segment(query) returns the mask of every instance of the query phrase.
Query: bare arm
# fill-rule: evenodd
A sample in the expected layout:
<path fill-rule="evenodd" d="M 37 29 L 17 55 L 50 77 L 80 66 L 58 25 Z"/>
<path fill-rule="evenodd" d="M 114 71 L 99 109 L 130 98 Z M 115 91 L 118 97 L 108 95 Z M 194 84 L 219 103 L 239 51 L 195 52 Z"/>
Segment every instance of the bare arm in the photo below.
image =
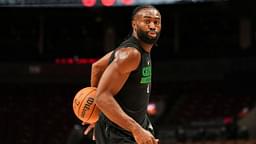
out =
<path fill-rule="evenodd" d="M 97 87 L 96 102 L 98 108 L 112 121 L 118 125 L 126 130 L 131 132 L 136 140 L 137 143 L 140 144 L 146 142 L 151 142 L 148 144 L 157 144 L 152 134 L 144 129 L 133 119 L 124 112 L 120 106 L 116 101 L 114 97 L 121 89 L 128 78 L 131 72 L 137 68 L 140 62 L 140 58 L 141 58 L 140 54 L 136 49 L 132 48 L 128 48 L 126 49 L 122 49 L 116 52 L 115 58 L 111 64 L 108 63 L 113 52 L 114 51 L 110 52 L 93 64 L 91 70 L 91 86 Z M 86 135 L 89 133 L 92 128 L 94 128 L 95 124 L 90 124 L 83 133 Z M 93 140 L 95 140 L 94 132 L 93 134 Z M 81 123 L 84 125 L 85 123 Z"/>
<path fill-rule="evenodd" d="M 103 57 L 94 63 L 92 64 L 91 73 L 91 82 L 90 82 L 92 87 L 97 87 L 99 81 L 103 73 L 107 67 L 109 63 L 110 58 L 112 53 L 112 51 L 108 53 Z"/>
<path fill-rule="evenodd" d="M 99 83 L 97 88 L 96 97 L 96 105 L 110 120 L 124 129 L 132 133 L 135 139 L 137 144 L 145 144 L 143 143 L 152 144 L 157 144 L 158 140 L 156 140 L 152 134 L 148 131 L 142 128 L 137 122 L 124 112 L 120 106 L 114 98 L 114 97 L 120 90 L 123 86 L 127 80 L 131 72 L 135 70 L 139 65 L 141 58 L 139 51 L 133 48 L 126 48 L 124 49 L 120 49 L 116 51 L 115 58 L 111 64 L 107 67 L 102 75 Z"/>
<path fill-rule="evenodd" d="M 112 121 L 121 127 L 128 131 L 132 132 L 135 128 L 139 127 L 139 126 L 135 120 L 134 120 L 125 113 L 120 106 L 116 101 L 114 97 L 120 90 L 121 89 L 128 78 L 130 73 L 131 72 L 137 68 L 140 62 L 140 57 L 141 59 L 140 53 L 135 49 L 131 48 L 127 48 L 125 49 L 121 49 L 116 52 L 116 55 L 114 60 L 106 69 L 102 76 L 98 86 L 97 89 L 96 99 L 96 103 L 99 109 Z"/>
<path fill-rule="evenodd" d="M 152 144 L 157 144 L 158 142 L 150 132 L 142 128 L 137 122 L 124 112 L 120 106 L 114 98 L 114 97 L 120 90 L 123 86 L 127 80 L 131 72 L 135 70 L 139 65 L 141 58 L 139 51 L 133 48 L 126 48 L 124 49 L 119 49 L 116 53 L 115 58 L 111 64 L 106 68 L 101 78 L 97 88 L 96 97 L 96 102 L 97 106 L 110 120 L 124 129 L 132 133 L 135 139 L 137 144 L 145 144 L 143 143 Z"/>
<path fill-rule="evenodd" d="M 112 51 L 108 53 L 100 59 L 94 63 L 92 64 L 91 71 L 91 80 L 90 82 L 92 87 L 97 87 L 98 84 L 101 77 L 103 73 L 107 67 L 109 63 L 110 58 L 113 52 Z M 86 129 L 84 132 L 85 135 L 87 135 L 91 130 L 92 129 L 94 128 L 95 124 L 90 124 Z M 95 137 L 93 132 L 93 140 L 95 140 Z M 83 121 L 82 125 L 88 124 L 84 122 Z"/>

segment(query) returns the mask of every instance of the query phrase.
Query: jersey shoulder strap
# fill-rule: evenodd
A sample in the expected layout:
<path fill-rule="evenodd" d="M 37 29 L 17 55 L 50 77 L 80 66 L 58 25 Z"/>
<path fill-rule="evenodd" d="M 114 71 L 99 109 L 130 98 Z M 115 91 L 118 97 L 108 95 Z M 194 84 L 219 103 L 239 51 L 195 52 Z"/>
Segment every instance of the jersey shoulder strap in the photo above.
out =
<path fill-rule="evenodd" d="M 134 37 L 131 36 L 130 38 L 124 41 L 115 49 L 113 51 L 110 58 L 109 63 L 109 64 L 114 60 L 116 51 L 120 48 L 125 48 L 130 47 L 135 48 L 141 52 L 142 52 L 142 51 L 137 41 Z"/>

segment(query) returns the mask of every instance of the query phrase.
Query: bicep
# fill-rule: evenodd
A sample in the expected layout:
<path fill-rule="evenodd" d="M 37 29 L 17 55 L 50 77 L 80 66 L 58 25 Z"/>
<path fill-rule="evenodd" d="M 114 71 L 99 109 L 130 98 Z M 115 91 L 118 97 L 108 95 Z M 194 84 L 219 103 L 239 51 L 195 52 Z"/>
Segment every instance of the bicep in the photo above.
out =
<path fill-rule="evenodd" d="M 112 94 L 110 95 L 116 95 L 120 90 L 121 89 L 128 78 L 131 72 L 135 70 L 139 64 L 140 62 L 140 54 L 136 49 L 132 48 L 127 48 L 125 49 L 119 49 L 116 54 L 114 59 L 111 64 L 107 67 L 102 76 L 97 89 L 97 95 L 101 95 L 99 94 L 105 92 Z"/>
<path fill-rule="evenodd" d="M 99 95 L 104 92 L 109 93 L 114 96 L 115 95 L 119 92 L 128 78 L 129 77 L 129 73 L 121 73 L 117 64 L 115 63 L 113 63 L 109 65 L 103 74 L 99 83 L 97 90 L 97 96 L 101 96 Z"/>

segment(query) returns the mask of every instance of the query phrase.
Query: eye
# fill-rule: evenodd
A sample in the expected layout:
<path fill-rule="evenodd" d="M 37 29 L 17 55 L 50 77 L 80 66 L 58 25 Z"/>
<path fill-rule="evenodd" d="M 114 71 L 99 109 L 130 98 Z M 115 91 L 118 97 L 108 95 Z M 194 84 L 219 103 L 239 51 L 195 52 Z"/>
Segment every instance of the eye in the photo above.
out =
<path fill-rule="evenodd" d="M 150 24 L 150 20 L 147 20 L 146 18 L 145 23 L 146 24 Z"/>
<path fill-rule="evenodd" d="M 160 21 L 154 21 L 154 23 L 155 25 L 159 25 L 160 23 Z"/>

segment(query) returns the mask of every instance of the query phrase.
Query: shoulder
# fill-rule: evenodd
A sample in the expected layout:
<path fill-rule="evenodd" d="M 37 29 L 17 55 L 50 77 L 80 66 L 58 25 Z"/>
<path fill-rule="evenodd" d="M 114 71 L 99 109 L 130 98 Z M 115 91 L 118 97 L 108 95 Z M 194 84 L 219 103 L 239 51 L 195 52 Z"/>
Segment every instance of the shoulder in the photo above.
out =
<path fill-rule="evenodd" d="M 119 48 L 115 53 L 115 55 L 114 62 L 121 67 L 125 67 L 127 70 L 131 70 L 131 71 L 136 69 L 138 66 L 140 62 L 141 58 L 141 53 L 135 48 L 131 47 L 127 47 L 125 48 Z"/>
<path fill-rule="evenodd" d="M 141 57 L 141 55 L 139 51 L 140 50 L 135 49 L 137 48 L 130 47 L 126 47 L 128 48 L 120 48 L 116 51 L 115 55 L 115 59 L 117 60 L 126 61 L 139 61 Z"/>

